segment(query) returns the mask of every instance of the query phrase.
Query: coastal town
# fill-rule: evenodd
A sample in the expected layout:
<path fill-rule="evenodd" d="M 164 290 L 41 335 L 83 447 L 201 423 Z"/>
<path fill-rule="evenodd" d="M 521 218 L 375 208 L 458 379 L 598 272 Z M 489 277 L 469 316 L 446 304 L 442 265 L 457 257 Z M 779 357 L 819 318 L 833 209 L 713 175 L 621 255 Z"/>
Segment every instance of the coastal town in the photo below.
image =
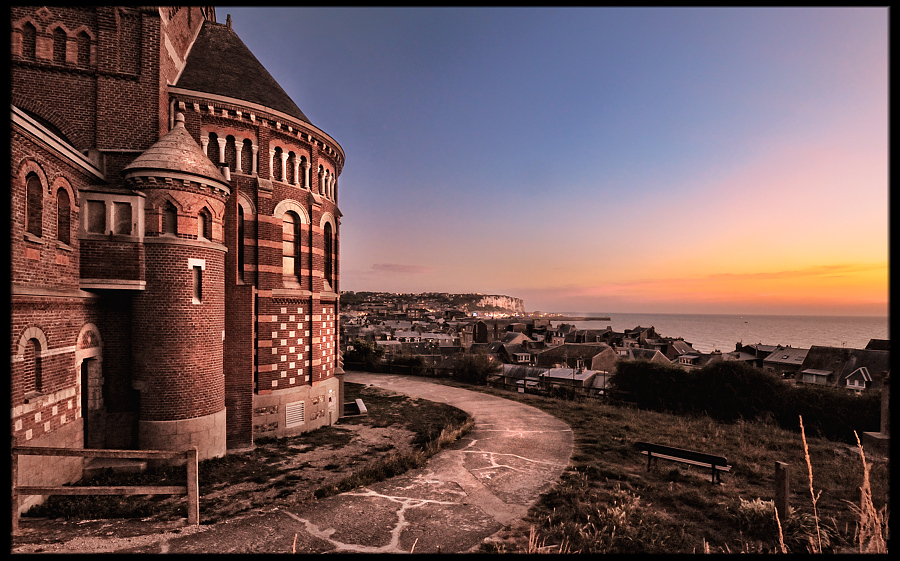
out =
<path fill-rule="evenodd" d="M 450 371 L 455 359 L 462 354 L 484 353 L 501 366 L 500 372 L 489 379 L 490 384 L 521 392 L 545 390 L 555 386 L 576 388 L 592 395 L 603 395 L 618 363 L 624 360 L 642 360 L 696 369 L 721 361 L 740 361 L 798 383 L 838 387 L 857 392 L 880 389 L 886 384 L 890 368 L 889 340 L 873 339 L 862 349 L 813 345 L 809 349 L 777 344 L 743 344 L 736 341 L 734 349 L 701 352 L 676 334 L 659 334 L 653 326 L 638 326 L 618 332 L 609 327 L 599 328 L 608 317 L 597 318 L 598 329 L 580 329 L 568 322 L 586 319 L 539 312 L 526 313 L 522 299 L 501 295 L 432 293 L 402 294 L 379 292 L 344 292 L 341 299 L 341 349 L 344 355 L 362 342 L 374 347 L 385 364 L 409 363 L 412 356 L 421 367 L 435 374 Z M 345 360 L 346 370 L 354 366 Z"/>

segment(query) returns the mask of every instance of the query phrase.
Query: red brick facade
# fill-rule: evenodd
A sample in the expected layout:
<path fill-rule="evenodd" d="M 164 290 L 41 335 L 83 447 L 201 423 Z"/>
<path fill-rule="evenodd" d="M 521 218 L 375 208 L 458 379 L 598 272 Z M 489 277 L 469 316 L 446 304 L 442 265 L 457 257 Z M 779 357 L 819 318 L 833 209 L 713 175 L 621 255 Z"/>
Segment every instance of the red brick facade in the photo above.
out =
<path fill-rule="evenodd" d="M 345 158 L 336 141 L 303 118 L 232 96 L 179 87 L 178 79 L 189 60 L 198 37 L 208 30 L 234 34 L 216 21 L 213 8 L 39 7 L 11 7 L 11 62 L 13 121 L 11 138 L 12 372 L 12 438 L 15 445 L 49 445 L 48 435 L 74 423 L 79 440 L 70 446 L 144 448 L 143 438 L 158 445 L 171 423 L 214 433 L 223 417 L 228 449 L 251 446 L 255 436 L 293 434 L 332 422 L 340 413 L 340 358 L 338 350 L 339 241 L 338 178 Z M 134 169 L 135 162 L 171 137 L 179 112 L 198 153 L 207 155 L 217 177 L 187 160 L 182 168 Z M 208 455 L 221 455 L 215 443 Z"/>

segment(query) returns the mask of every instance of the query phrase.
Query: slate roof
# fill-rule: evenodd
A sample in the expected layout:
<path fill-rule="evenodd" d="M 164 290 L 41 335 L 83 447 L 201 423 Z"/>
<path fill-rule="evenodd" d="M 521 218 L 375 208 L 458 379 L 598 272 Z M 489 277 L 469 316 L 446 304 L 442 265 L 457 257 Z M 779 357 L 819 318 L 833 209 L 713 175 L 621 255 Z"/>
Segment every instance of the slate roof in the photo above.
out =
<path fill-rule="evenodd" d="M 506 332 L 501 339 L 501 342 L 505 344 L 521 344 L 527 341 L 530 342 L 533 340 L 523 333 L 517 332 Z"/>
<path fill-rule="evenodd" d="M 797 348 L 795 347 L 787 347 L 785 348 L 777 348 L 771 351 L 763 361 L 764 364 L 798 366 L 802 365 L 810 349 Z"/>
<path fill-rule="evenodd" d="M 619 355 L 619 359 L 645 360 L 650 361 L 654 359 L 657 355 L 662 358 L 668 360 L 665 355 L 656 349 L 630 348 L 626 348 L 624 351 L 624 355 Z"/>
<path fill-rule="evenodd" d="M 671 347 L 675 350 L 677 355 L 693 352 L 694 350 L 690 343 L 686 342 L 683 340 L 676 340 L 671 342 Z"/>
<path fill-rule="evenodd" d="M 311 122 L 263 66 L 232 29 L 226 25 L 205 21 L 189 54 L 183 71 L 175 87 L 239 99 L 279 111 L 307 123 Z"/>
<path fill-rule="evenodd" d="M 839 380 L 839 384 L 843 384 L 843 380 L 858 369 L 862 367 L 866 368 L 872 380 L 876 381 L 878 387 L 882 384 L 885 377 L 890 369 L 890 358 L 889 351 L 877 350 L 865 350 L 855 349 L 842 370 Z"/>
<path fill-rule="evenodd" d="M 840 385 L 846 376 L 862 366 L 866 366 L 877 386 L 880 386 L 890 369 L 890 351 L 856 349 L 821 346 L 813 345 L 809 351 L 801 367 L 801 371 L 830 371 L 827 381 L 828 385 Z"/>
<path fill-rule="evenodd" d="M 588 388 L 592 387 L 596 372 L 592 370 L 582 370 L 570 368 L 552 368 L 540 375 L 547 382 L 578 387 Z"/>
<path fill-rule="evenodd" d="M 871 339 L 868 343 L 865 348 L 865 350 L 880 350 L 889 351 L 889 340 L 881 339 Z"/>
<path fill-rule="evenodd" d="M 551 357 L 560 358 L 567 357 L 570 359 L 578 358 L 589 359 L 611 347 L 604 343 L 580 343 L 572 344 L 568 343 L 547 350 L 541 353 L 541 357 Z"/>
<path fill-rule="evenodd" d="M 229 185 L 224 177 L 185 128 L 183 114 L 176 114 L 175 127 L 124 168 L 122 173 L 126 177 L 139 176 L 145 173 L 163 172 L 181 174 L 186 174 L 211 180 L 223 185 Z"/>
<path fill-rule="evenodd" d="M 501 376 L 508 378 L 524 379 L 529 378 L 536 380 L 545 372 L 549 369 L 545 368 L 535 367 L 532 366 L 518 365 L 502 364 Z"/>

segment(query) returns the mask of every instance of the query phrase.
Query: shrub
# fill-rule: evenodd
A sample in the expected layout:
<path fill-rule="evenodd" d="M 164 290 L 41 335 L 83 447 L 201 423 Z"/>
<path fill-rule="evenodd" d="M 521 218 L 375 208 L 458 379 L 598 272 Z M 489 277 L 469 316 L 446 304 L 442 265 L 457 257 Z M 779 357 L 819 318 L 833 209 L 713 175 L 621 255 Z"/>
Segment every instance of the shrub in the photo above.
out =
<path fill-rule="evenodd" d="M 412 375 L 420 376 L 426 373 L 426 364 L 423 356 L 415 355 L 398 355 L 393 358 L 391 362 L 391 366 L 402 366 L 403 372 L 407 372 Z"/>
<path fill-rule="evenodd" d="M 625 360 L 617 363 L 615 374 L 610 377 L 609 384 L 614 391 L 630 394 L 634 396 L 639 407 L 653 410 L 679 412 L 691 398 L 685 394 L 685 390 L 689 385 L 691 374 L 683 368 L 673 365 L 637 360 Z"/>
<path fill-rule="evenodd" d="M 692 409 L 698 412 L 704 412 L 718 420 L 729 422 L 742 418 L 748 420 L 764 417 L 766 412 L 781 409 L 779 403 L 787 385 L 782 379 L 771 373 L 742 362 L 726 361 L 712 364 L 698 370 L 692 381 L 694 385 L 693 395 L 702 398 L 702 402 L 694 403 Z M 708 388 L 704 395 L 703 388 Z"/>
<path fill-rule="evenodd" d="M 480 352 L 474 353 L 464 353 L 457 355 L 454 361 L 453 368 L 453 377 L 465 382 L 476 384 L 485 384 L 489 375 L 498 373 L 502 367 L 491 359 L 486 353 Z"/>
<path fill-rule="evenodd" d="M 686 370 L 678 366 L 631 360 L 618 363 L 616 372 L 609 381 L 613 390 L 631 394 L 640 408 L 666 412 L 705 414 L 717 420 L 731 422 L 741 419 L 775 421 L 784 428 L 798 431 L 797 417 L 802 414 L 811 433 L 820 437 L 852 443 L 854 431 L 878 431 L 880 426 L 880 391 L 868 391 L 860 395 L 841 388 L 796 384 L 784 380 L 771 373 L 738 361 L 723 361 L 694 370 Z"/>
<path fill-rule="evenodd" d="M 352 349 L 349 349 L 343 353 L 343 360 L 348 363 L 354 363 L 361 364 L 366 370 L 377 371 L 380 366 L 384 353 L 384 349 L 378 347 L 374 343 L 361 340 L 355 340 L 352 345 Z"/>

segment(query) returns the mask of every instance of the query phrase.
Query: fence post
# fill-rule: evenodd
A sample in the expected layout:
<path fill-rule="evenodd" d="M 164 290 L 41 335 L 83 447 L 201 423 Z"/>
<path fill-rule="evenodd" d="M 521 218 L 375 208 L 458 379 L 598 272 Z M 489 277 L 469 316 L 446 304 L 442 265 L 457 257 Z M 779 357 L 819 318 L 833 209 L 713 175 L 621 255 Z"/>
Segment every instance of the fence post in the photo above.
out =
<path fill-rule="evenodd" d="M 196 446 L 186 451 L 187 477 L 187 486 L 188 512 L 187 514 L 188 524 L 195 525 L 199 525 L 199 485 L 198 462 L 198 451 Z"/>
<path fill-rule="evenodd" d="M 789 512 L 789 466 L 786 462 L 775 461 L 775 505 L 779 518 L 783 522 L 787 519 Z"/>

